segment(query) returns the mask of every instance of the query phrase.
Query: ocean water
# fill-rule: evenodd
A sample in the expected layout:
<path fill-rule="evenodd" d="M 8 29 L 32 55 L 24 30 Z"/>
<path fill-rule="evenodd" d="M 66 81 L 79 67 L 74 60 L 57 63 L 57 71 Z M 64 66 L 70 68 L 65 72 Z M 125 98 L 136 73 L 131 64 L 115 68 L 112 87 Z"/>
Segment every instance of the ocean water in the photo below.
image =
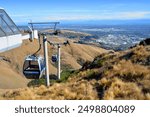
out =
<path fill-rule="evenodd" d="M 150 38 L 150 25 L 137 25 L 139 24 L 133 25 L 83 25 L 81 24 L 69 25 L 65 24 L 67 25 L 61 25 L 57 28 L 62 29 L 72 30 L 74 31 L 83 32 L 91 34 L 93 36 L 90 38 L 95 38 L 96 42 L 100 44 L 101 47 L 108 49 L 120 50 L 124 50 L 139 43 L 142 40 L 148 38 Z M 39 29 L 41 28 L 46 29 L 46 25 L 45 27 L 38 27 Z M 90 40 L 89 36 L 88 39 Z"/>

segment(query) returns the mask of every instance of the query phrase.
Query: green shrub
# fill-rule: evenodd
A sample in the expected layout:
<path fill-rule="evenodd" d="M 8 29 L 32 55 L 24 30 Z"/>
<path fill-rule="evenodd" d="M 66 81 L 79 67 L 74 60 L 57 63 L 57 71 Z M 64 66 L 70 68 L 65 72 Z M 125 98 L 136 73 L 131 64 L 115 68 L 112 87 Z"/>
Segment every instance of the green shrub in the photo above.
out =
<path fill-rule="evenodd" d="M 61 79 L 58 81 L 62 82 L 66 82 L 71 75 L 74 71 L 70 70 L 63 70 L 61 73 Z"/>
<path fill-rule="evenodd" d="M 90 70 L 88 71 L 87 72 L 86 79 L 90 80 L 95 79 L 97 80 L 98 78 L 99 80 L 100 74 L 98 71 Z"/>

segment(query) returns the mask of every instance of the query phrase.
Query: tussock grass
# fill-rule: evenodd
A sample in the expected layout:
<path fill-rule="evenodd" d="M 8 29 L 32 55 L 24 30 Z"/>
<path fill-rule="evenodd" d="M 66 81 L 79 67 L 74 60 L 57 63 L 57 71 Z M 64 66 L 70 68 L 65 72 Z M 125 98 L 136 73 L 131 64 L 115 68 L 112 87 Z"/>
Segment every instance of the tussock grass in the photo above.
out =
<path fill-rule="evenodd" d="M 128 82 L 129 83 L 124 82 L 118 78 L 115 78 L 110 81 L 105 82 L 105 83 L 103 82 L 106 88 L 107 85 L 107 88 L 104 95 L 103 99 L 109 100 L 116 99 L 125 99 L 123 100 L 132 99 L 145 99 L 145 98 L 140 88 L 134 83 Z"/>
<path fill-rule="evenodd" d="M 83 68 L 79 70 L 75 74 L 71 73 L 69 73 L 69 77 L 67 72 L 64 76 L 67 76 L 67 80 L 65 77 L 65 82 L 55 83 L 51 86 L 50 87 L 46 87 L 42 85 L 38 87 L 33 87 L 22 89 L 8 91 L 1 96 L 0 99 L 48 99 L 53 100 L 51 99 L 58 100 L 96 100 L 100 99 L 109 100 L 150 100 L 150 66 L 149 62 L 150 62 L 149 56 L 150 46 L 142 47 L 144 46 L 140 46 L 123 52 L 111 53 L 101 55 L 95 58 L 93 62 L 86 62 L 83 67 Z"/>

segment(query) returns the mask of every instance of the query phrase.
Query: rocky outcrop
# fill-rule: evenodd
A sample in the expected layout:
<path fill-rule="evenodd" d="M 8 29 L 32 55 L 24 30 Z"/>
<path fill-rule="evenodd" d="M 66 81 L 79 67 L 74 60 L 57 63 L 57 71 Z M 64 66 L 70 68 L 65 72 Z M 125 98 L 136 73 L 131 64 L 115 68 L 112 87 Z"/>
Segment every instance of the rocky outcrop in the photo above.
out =
<path fill-rule="evenodd" d="M 144 45 L 142 46 L 149 45 L 150 45 L 150 38 L 146 38 L 148 39 L 143 40 L 138 44 L 140 45 Z"/>

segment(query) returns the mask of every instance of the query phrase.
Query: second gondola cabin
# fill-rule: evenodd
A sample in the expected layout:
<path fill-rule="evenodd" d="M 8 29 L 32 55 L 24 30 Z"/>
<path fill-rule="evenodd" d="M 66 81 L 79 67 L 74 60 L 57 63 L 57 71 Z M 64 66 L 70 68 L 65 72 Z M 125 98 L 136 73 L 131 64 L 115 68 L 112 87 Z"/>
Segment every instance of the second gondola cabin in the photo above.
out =
<path fill-rule="evenodd" d="M 26 78 L 31 79 L 37 79 L 41 78 L 44 74 L 45 68 L 44 60 L 43 57 L 39 56 L 36 56 L 30 55 L 26 57 L 24 62 L 23 69 L 23 74 L 24 74 Z"/>
<path fill-rule="evenodd" d="M 58 58 L 57 55 L 52 55 L 52 59 L 51 57 L 52 62 L 55 62 L 53 63 L 57 62 Z"/>

